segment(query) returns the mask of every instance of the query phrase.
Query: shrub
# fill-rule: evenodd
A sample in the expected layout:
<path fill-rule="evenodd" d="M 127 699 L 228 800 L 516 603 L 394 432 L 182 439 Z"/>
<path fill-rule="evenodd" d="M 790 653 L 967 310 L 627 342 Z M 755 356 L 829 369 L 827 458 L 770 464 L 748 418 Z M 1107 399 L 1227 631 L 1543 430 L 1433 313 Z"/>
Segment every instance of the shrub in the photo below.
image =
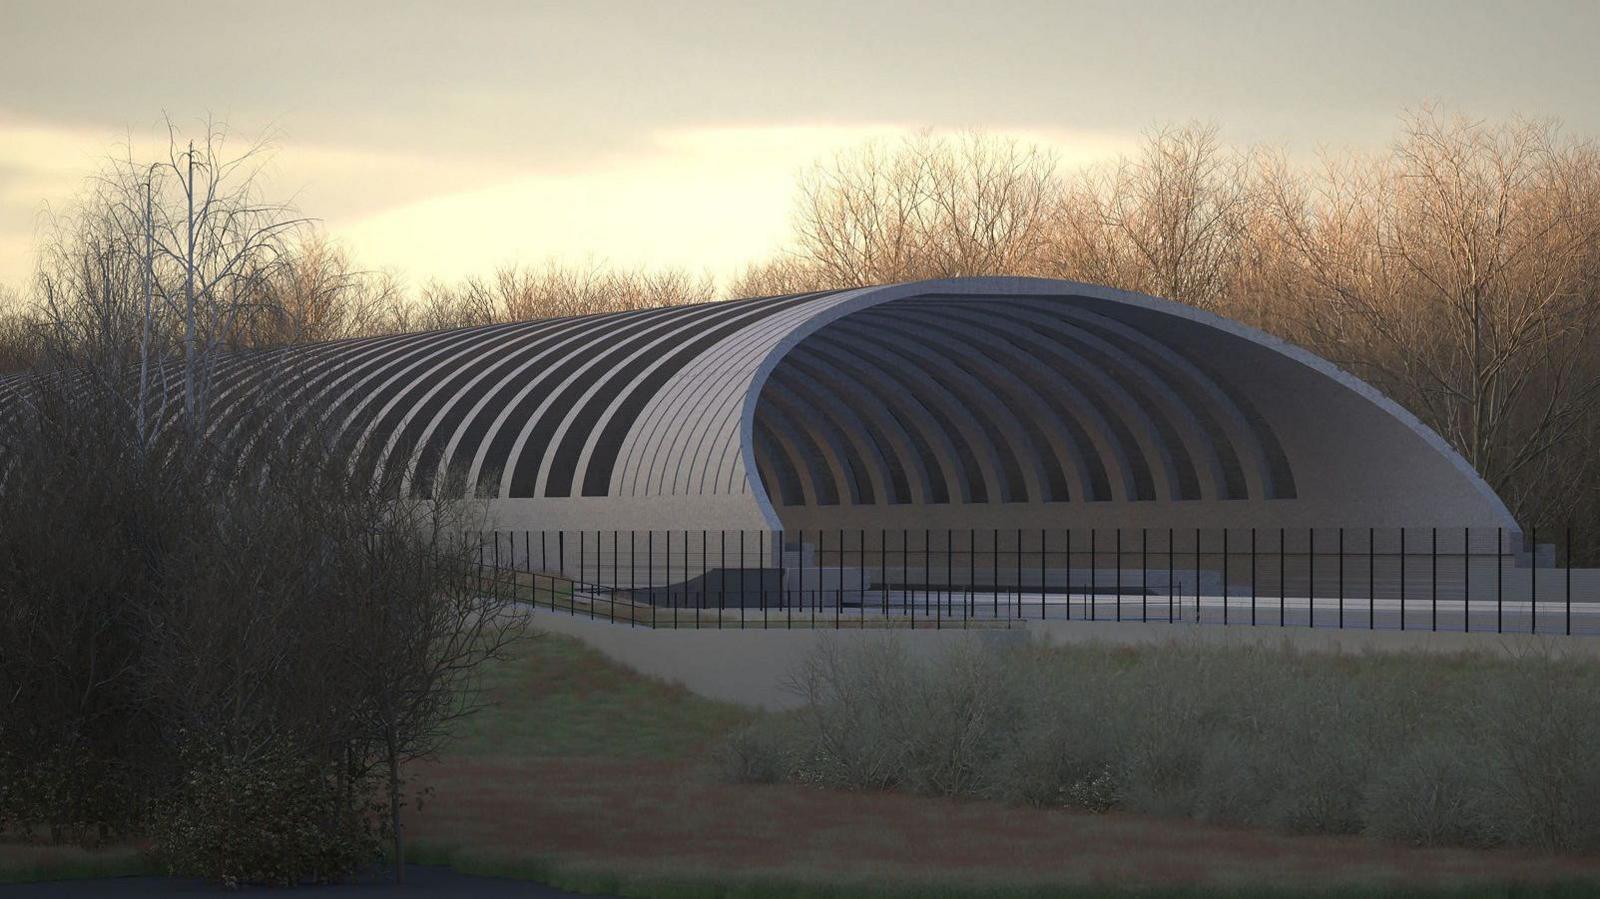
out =
<path fill-rule="evenodd" d="M 207 746 L 190 746 L 183 758 L 186 773 L 175 796 L 159 805 L 152 830 L 157 853 L 172 874 L 202 878 L 234 887 L 244 884 L 288 885 L 337 881 L 379 858 L 384 834 L 381 826 L 383 806 L 376 799 L 369 779 L 340 780 L 336 765 L 316 762 L 311 754 L 292 744 L 281 744 L 247 756 Z"/>
<path fill-rule="evenodd" d="M 893 788 L 936 795 L 986 797 L 1035 806 L 1062 806 L 1097 812 L 1117 808 L 1309 833 L 1357 834 L 1424 845 L 1513 846 L 1583 852 L 1600 846 L 1600 664 L 1558 658 L 1548 650 L 1518 657 L 1409 655 L 1327 656 L 1253 646 L 1209 647 L 1179 643 L 1137 650 L 1093 646 L 1000 648 L 972 640 L 929 659 L 913 658 L 894 636 L 844 647 L 826 643 L 796 677 L 807 706 L 792 715 L 769 719 L 730 738 L 721 750 L 726 776 L 746 780 L 789 779 L 838 789 Z"/>
<path fill-rule="evenodd" d="M 779 716 L 769 716 L 742 727 L 729 734 L 713 748 L 712 759 L 722 777 L 730 782 L 768 784 L 781 782 L 793 776 L 795 765 L 791 753 L 795 738 L 790 720 Z"/>

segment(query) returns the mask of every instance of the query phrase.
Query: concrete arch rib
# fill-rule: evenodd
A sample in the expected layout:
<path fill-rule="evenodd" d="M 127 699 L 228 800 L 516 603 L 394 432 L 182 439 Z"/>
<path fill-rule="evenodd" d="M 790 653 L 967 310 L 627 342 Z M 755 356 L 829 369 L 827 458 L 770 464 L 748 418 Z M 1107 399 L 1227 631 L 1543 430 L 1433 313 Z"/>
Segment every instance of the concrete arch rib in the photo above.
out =
<path fill-rule="evenodd" d="M 1370 525 L 1466 523 L 1515 529 L 1505 506 L 1443 441 L 1378 392 L 1319 358 L 1230 321 L 1161 300 L 1068 282 L 994 278 L 946 280 L 341 342 L 219 360 L 209 425 L 247 469 L 272 444 L 328 437 L 361 482 L 401 473 L 421 496 L 442 473 L 463 476 L 493 508 L 542 527 L 782 527 L 785 521 L 872 528 L 882 515 L 941 527 L 1078 526 Z M 830 502 L 828 517 L 806 515 L 804 504 Z M 789 487 L 782 516 L 767 494 Z"/>
<path fill-rule="evenodd" d="M 1150 468 L 1166 482 L 1159 496 L 1178 500 L 1201 499 L 1200 486 L 1189 444 L 1200 445 L 1205 437 L 1191 411 L 1156 373 L 1121 350 L 1060 320 L 1036 314 L 1024 306 L 998 303 L 981 311 L 952 304 L 949 312 L 974 326 L 1006 330 L 1017 342 L 1029 346 L 1034 356 L 1049 363 L 1065 384 L 1083 383 L 1099 391 L 1105 404 L 1119 412 L 1134 440 L 1144 447 L 1147 456 L 1161 461 Z M 1216 467 L 1210 497 L 1221 495 L 1220 467 Z"/>
<path fill-rule="evenodd" d="M 1068 493 L 1061 460 L 1065 457 L 1055 428 L 1041 427 L 1053 421 L 1047 406 L 1008 367 L 985 351 L 983 339 L 974 335 L 952 333 L 942 322 L 917 317 L 913 314 L 898 315 L 897 320 L 911 326 L 900 332 L 905 343 L 914 347 L 923 362 L 933 362 L 958 375 L 954 380 L 963 400 L 988 413 L 982 416 L 988 436 L 1001 448 L 1011 496 L 1021 501 L 1063 501 Z M 880 324 L 873 318 L 880 310 L 869 310 L 855 317 L 865 324 Z M 884 321 L 880 323 L 893 328 L 893 322 Z"/>
<path fill-rule="evenodd" d="M 1024 300 L 1034 308 L 1053 309 L 1059 306 L 1115 314 L 1115 323 L 1146 337 L 1133 352 L 1125 336 L 1111 346 L 1125 359 L 1139 363 L 1122 368 L 1143 387 L 1147 404 L 1164 413 L 1173 430 L 1161 439 L 1170 446 L 1177 434 L 1188 454 L 1208 441 L 1195 442 L 1194 421 L 1173 413 L 1185 405 L 1168 390 L 1158 390 L 1161 381 L 1169 383 L 1180 372 L 1193 379 L 1188 389 L 1223 392 L 1210 374 L 1178 362 L 1163 371 L 1141 356 L 1158 351 L 1171 336 L 1154 338 L 1129 321 L 1165 320 L 1168 332 L 1212 335 L 1217 340 L 1232 340 L 1249 351 L 1296 370 L 1327 391 L 1354 395 L 1427 449 L 1425 454 L 1452 471 L 1464 488 L 1454 501 L 1459 509 L 1480 508 L 1477 520 L 1491 519 L 1515 527 L 1508 510 L 1474 471 L 1433 432 L 1376 390 L 1314 355 L 1254 329 L 1196 309 L 1153 298 L 1102 287 L 1041 279 L 978 278 L 913 283 L 848 291 L 830 297 L 805 324 L 774 345 L 749 384 L 742 421 L 746 473 L 756 471 L 748 434 L 763 384 L 787 354 L 813 334 L 856 311 L 919 297 L 938 297 L 980 303 L 988 299 Z M 1270 472 L 1272 451 L 1262 448 L 1253 424 L 1267 417 L 1261 411 L 1242 411 L 1237 403 L 1225 402 L 1226 418 L 1217 422 L 1230 440 L 1243 446 L 1249 461 L 1241 459 L 1244 489 L 1213 494 L 1217 498 L 1241 494 L 1263 499 L 1281 495 Z M 768 521 L 776 528 L 781 521 L 757 482 L 751 489 Z M 1347 515 L 1352 523 L 1360 519 L 1351 512 L 1319 511 L 1318 516 Z M 1215 393 L 1207 396 L 1207 406 L 1217 410 Z M 1286 448 L 1281 455 L 1292 464 L 1296 456 Z"/>

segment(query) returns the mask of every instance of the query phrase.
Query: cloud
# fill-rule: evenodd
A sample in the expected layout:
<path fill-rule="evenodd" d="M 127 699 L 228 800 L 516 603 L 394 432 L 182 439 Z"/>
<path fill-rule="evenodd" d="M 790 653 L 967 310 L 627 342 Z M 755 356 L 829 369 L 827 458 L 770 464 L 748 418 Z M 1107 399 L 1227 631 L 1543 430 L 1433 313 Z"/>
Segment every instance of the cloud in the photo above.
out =
<path fill-rule="evenodd" d="M 655 134 L 645 150 L 575 171 L 518 176 L 486 187 L 442 195 L 350 221 L 329 221 L 330 230 L 367 263 L 404 270 L 418 277 L 454 278 L 513 262 L 604 260 L 618 265 L 673 266 L 725 276 L 779 248 L 787 238 L 796 173 L 813 162 L 872 139 L 896 139 L 916 130 L 900 125 L 797 125 L 678 128 Z M 1133 135 L 1035 131 L 1000 133 L 1057 150 L 1068 167 L 1109 158 L 1134 146 Z"/>
<path fill-rule="evenodd" d="M 798 123 L 677 128 L 645 133 L 621 151 L 513 161 L 395 150 L 385 151 L 285 139 L 277 143 L 263 177 L 263 191 L 273 199 L 293 199 L 302 212 L 319 218 L 362 266 L 396 269 L 416 282 L 460 277 L 512 262 L 601 261 L 630 266 L 675 266 L 725 277 L 769 254 L 786 241 L 796 174 L 805 166 L 871 139 L 898 139 L 917 129 L 900 123 L 860 124 Z M 0 118 L 0 283 L 19 283 L 33 267 L 31 255 L 40 208 L 68 203 L 108 157 L 132 151 L 138 159 L 166 156 L 166 133 L 131 135 Z M 1054 149 L 1067 167 L 1112 156 L 1133 146 L 1133 136 L 1108 132 L 1015 131 L 995 132 Z M 230 141 L 237 151 L 249 146 L 248 134 Z"/>

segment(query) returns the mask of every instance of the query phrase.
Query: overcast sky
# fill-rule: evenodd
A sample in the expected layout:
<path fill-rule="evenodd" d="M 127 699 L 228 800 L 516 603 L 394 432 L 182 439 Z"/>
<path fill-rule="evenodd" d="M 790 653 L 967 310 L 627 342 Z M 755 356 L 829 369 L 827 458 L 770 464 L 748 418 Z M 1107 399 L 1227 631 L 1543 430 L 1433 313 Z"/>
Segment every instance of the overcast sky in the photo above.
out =
<path fill-rule="evenodd" d="M 501 262 L 591 258 L 625 264 L 672 264 L 724 274 L 772 249 L 785 235 L 794 174 L 804 163 L 877 135 L 977 126 L 1051 144 L 1069 164 L 1115 155 L 1156 122 L 1215 121 L 1230 141 L 1274 143 L 1305 154 L 1322 145 L 1379 148 L 1391 138 L 1400 109 L 1433 99 L 1491 119 L 1514 113 L 1562 118 L 1572 133 L 1600 135 L 1600 2 L 1145 2 L 563 2 L 221 2 L 0 0 L 0 283 L 19 284 L 31 270 L 40 209 L 68 202 L 99 161 L 125 143 L 150 147 L 164 111 L 184 125 L 210 114 L 245 135 L 276 134 L 274 190 L 323 222 L 365 265 L 397 267 L 413 281 L 483 271 Z"/>

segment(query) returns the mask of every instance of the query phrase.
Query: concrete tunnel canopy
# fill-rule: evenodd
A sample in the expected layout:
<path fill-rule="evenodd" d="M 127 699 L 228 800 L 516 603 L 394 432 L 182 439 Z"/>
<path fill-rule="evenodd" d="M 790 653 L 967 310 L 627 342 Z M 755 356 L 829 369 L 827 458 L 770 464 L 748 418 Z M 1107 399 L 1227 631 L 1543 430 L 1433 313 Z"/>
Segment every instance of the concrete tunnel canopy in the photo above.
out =
<path fill-rule="evenodd" d="M 294 419 L 319 422 L 350 460 L 351 478 L 376 482 L 387 477 L 414 496 L 468 495 L 487 499 L 493 527 L 538 530 L 731 530 L 988 528 L 1517 527 L 1506 507 L 1465 461 L 1416 418 L 1363 382 L 1304 350 L 1216 315 L 1151 297 L 1077 283 L 1019 277 L 942 280 L 341 341 L 229 357 L 219 365 L 210 420 L 215 433 L 248 440 L 250 403 L 270 382 Z"/>

